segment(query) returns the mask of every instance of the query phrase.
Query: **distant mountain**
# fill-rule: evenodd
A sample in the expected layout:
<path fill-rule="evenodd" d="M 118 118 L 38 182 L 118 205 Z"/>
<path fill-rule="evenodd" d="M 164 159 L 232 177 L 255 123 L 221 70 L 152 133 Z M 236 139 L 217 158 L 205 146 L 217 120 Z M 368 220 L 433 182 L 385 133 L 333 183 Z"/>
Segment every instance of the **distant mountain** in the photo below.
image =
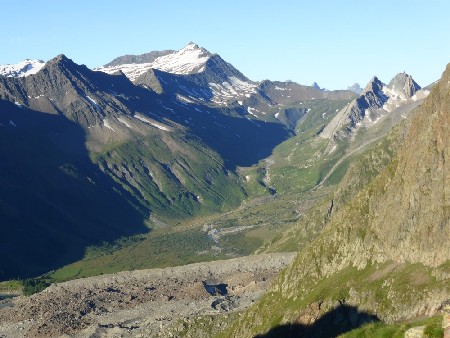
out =
<path fill-rule="evenodd" d="M 6 107 L 0 115 L 0 128 L 8 132 L 10 142 L 0 155 L 12 160 L 4 163 L 3 178 L 12 185 L 0 198 L 6 205 L 0 212 L 6 217 L 11 209 L 23 215 L 23 230 L 49 223 L 40 230 L 42 241 L 52 240 L 56 244 L 39 249 L 46 258 L 33 272 L 40 272 L 68 261 L 81 252 L 82 247 L 100 240 L 103 227 L 110 223 L 94 219 L 97 215 L 80 213 L 76 206 L 84 204 L 69 195 L 58 200 L 58 187 L 65 176 L 79 177 L 80 197 L 88 191 L 91 183 L 101 190 L 91 196 L 112 193 L 111 198 L 117 198 L 111 205 L 126 203 L 134 210 L 130 219 L 134 223 L 122 229 L 119 216 L 115 216 L 113 238 L 138 232 L 146 225 L 150 216 L 167 220 L 178 220 L 228 209 L 237 205 L 248 195 L 246 178 L 241 177 L 240 167 L 251 167 L 270 155 L 277 145 L 298 133 L 297 143 L 312 142 L 310 146 L 323 145 L 313 141 L 325 126 L 356 95 L 350 91 L 327 91 L 289 81 L 252 81 L 218 55 L 191 43 L 181 50 L 150 53 L 145 57 L 127 57 L 115 59 L 114 64 L 96 71 L 75 63 L 64 55 L 59 55 L 46 63 L 38 72 L 25 77 L 0 77 L 0 100 Z M 11 266 L 3 267 L 4 275 L 24 275 L 28 269 L 19 269 L 28 260 L 32 261 L 30 252 L 12 252 L 17 258 Z M 19 203 L 21 195 L 26 195 L 47 211 L 32 219 L 36 208 L 26 209 Z M 46 149 L 55 161 L 27 161 L 27 152 L 39 153 L 39 149 Z M 40 177 L 41 185 L 33 181 L 24 185 L 13 168 L 26 167 L 28 178 Z M 62 235 L 66 230 L 73 238 L 74 246 L 61 256 L 56 254 L 67 238 Z M 45 117 L 62 128 L 31 128 L 31 121 L 39 120 L 38 126 Z M 97 222 L 98 227 L 93 236 L 84 238 L 82 221 L 87 225 Z M 91 207 L 106 212 L 101 205 L 107 198 L 88 200 Z M 52 226 L 64 228 L 64 223 L 69 227 L 58 235 L 52 236 Z M 21 236 L 12 234 L 9 241 L 20 247 Z M 59 169 L 64 173 L 53 185 L 51 178 Z M 268 188 L 260 179 L 257 184 L 266 192 Z M 102 179 L 105 185 L 97 184 L 94 176 Z M 29 132 L 24 143 L 16 141 Z M 315 184 L 316 180 L 312 179 L 303 186 Z M 46 220 L 47 215 L 55 215 L 51 222 Z M 297 162 L 306 170 L 301 157 Z M 324 166 L 321 156 L 317 161 Z M 32 194 L 26 190 L 32 186 Z"/>
<path fill-rule="evenodd" d="M 322 90 L 319 85 L 315 82 L 312 82 L 314 83 L 310 86 L 312 87 L 319 90 Z"/>
<path fill-rule="evenodd" d="M 0 76 L 13 77 L 24 77 L 33 74 L 37 73 L 45 64 L 45 62 L 40 60 L 32 60 L 28 59 L 23 61 L 16 64 L 0 65 Z"/>
<path fill-rule="evenodd" d="M 163 51 L 161 52 L 155 51 L 139 56 L 128 56 L 117 58 L 103 67 L 94 70 L 112 74 L 120 70 L 132 81 L 136 80 L 138 77 L 150 69 L 156 69 L 175 74 L 191 74 L 200 72 L 204 70 L 204 65 L 212 55 L 206 50 L 191 42 L 181 50 L 177 51 Z M 144 60 L 149 62 L 143 62 Z"/>
<path fill-rule="evenodd" d="M 314 83 L 310 86 L 318 90 L 324 91 L 328 91 L 327 89 L 323 88 L 320 87 L 317 82 L 312 82 Z"/>
<path fill-rule="evenodd" d="M 174 50 L 164 50 L 162 51 L 154 51 L 146 53 L 139 55 L 125 55 L 116 58 L 102 67 L 106 67 L 105 68 L 123 65 L 126 64 L 134 64 L 151 63 L 155 61 L 159 57 L 174 53 Z"/>
<path fill-rule="evenodd" d="M 295 128 L 297 121 L 306 111 L 302 105 L 302 101 L 327 99 L 334 100 L 346 100 L 354 97 L 350 91 L 338 91 L 330 92 L 317 88 L 299 85 L 290 81 L 273 83 L 269 81 L 255 82 L 250 80 L 232 65 L 223 60 L 219 55 L 213 54 L 191 42 L 181 50 L 167 54 L 156 59 L 150 63 L 142 63 L 138 62 L 118 64 L 95 69 L 112 74 L 121 71 L 134 83 L 150 89 L 158 93 L 165 93 L 184 103 L 194 103 L 218 108 L 233 107 L 239 114 L 255 121 L 281 123 L 291 129 Z M 297 110 L 294 114 L 292 109 Z"/>
<path fill-rule="evenodd" d="M 360 96 L 340 111 L 330 123 L 326 126 L 321 134 L 322 138 L 335 138 L 344 137 L 353 133 L 361 127 L 368 128 L 376 123 L 389 114 L 395 111 L 400 111 L 400 108 L 409 107 L 402 110 L 403 117 L 423 100 L 429 94 L 429 90 L 421 90 L 421 88 L 413 79 L 410 75 L 403 73 L 399 73 L 387 85 L 382 82 L 376 77 L 372 78 L 362 92 Z"/>
<path fill-rule="evenodd" d="M 359 83 L 357 83 L 353 84 L 354 85 L 348 87 L 347 90 L 349 90 L 359 95 L 362 93 L 363 89 L 363 88 L 360 87 Z"/>

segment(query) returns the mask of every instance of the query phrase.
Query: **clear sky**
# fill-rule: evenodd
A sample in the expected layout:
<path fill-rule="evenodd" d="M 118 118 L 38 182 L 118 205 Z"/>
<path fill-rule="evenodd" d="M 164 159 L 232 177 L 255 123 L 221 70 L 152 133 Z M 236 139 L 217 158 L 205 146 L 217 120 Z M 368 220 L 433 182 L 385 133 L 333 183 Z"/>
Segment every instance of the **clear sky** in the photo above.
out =
<path fill-rule="evenodd" d="M 374 74 L 387 83 L 396 73 L 404 71 L 412 75 L 420 85 L 424 86 L 438 79 L 450 59 L 450 0 L 395 1 L 295 0 L 235 0 L 123 1 L 79 0 L 75 1 L 55 0 L 0 0 L 1 17 L 0 22 L 1 41 L 0 64 L 15 63 L 27 58 L 48 60 L 61 53 L 79 63 L 92 68 L 102 65 L 121 55 L 145 53 L 154 50 L 179 49 L 192 41 L 214 53 L 218 53 L 252 80 L 290 80 L 309 85 L 314 81 L 327 89 L 343 89 L 357 81 L 364 87 Z"/>

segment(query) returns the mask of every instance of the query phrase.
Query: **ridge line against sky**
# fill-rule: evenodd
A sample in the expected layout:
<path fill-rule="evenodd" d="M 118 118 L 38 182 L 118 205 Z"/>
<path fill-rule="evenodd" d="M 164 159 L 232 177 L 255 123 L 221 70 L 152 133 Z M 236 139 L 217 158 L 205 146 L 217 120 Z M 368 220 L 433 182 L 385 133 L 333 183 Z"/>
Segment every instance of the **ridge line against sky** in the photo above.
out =
<path fill-rule="evenodd" d="M 100 66 L 123 54 L 141 54 L 154 50 L 179 49 L 192 41 L 212 52 L 220 55 L 252 80 L 290 80 L 308 85 L 315 81 L 322 87 L 329 89 L 344 89 L 358 81 L 363 88 L 374 74 L 387 83 L 396 73 L 406 71 L 423 87 L 439 78 L 450 58 L 448 18 L 450 11 L 450 2 L 441 0 L 432 1 L 379 1 L 375 2 L 353 1 L 280 1 L 258 0 L 215 2 L 202 0 L 180 1 L 91 1 L 62 2 L 53 0 L 31 1 L 14 1 L 0 0 L 3 15 L 0 28 L 3 33 L 0 64 L 18 63 L 26 58 L 48 60 L 62 53 L 77 62 L 92 68 Z"/>

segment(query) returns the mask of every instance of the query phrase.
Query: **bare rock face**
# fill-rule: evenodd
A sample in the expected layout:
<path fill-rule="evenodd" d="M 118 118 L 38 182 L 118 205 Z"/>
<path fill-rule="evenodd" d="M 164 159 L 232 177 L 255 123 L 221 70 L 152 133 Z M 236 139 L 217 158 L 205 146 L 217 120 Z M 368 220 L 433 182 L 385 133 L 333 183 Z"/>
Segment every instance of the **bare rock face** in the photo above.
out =
<path fill-rule="evenodd" d="M 420 102 L 427 96 L 429 92 L 423 89 L 413 80 L 412 76 L 405 73 L 399 73 L 386 85 L 376 77 L 373 77 L 361 92 L 359 97 L 352 101 L 348 106 L 344 107 L 324 129 L 320 135 L 322 138 L 337 139 L 351 136 L 360 128 L 370 128 L 383 118 L 396 110 L 400 110 L 403 117 L 416 107 L 418 102 Z"/>
<path fill-rule="evenodd" d="M 403 94 L 405 98 L 409 98 L 413 96 L 413 95 L 422 88 L 413 80 L 412 76 L 410 76 L 404 72 L 396 75 L 389 83 L 387 87 L 400 95 Z"/>
<path fill-rule="evenodd" d="M 13 307 L 0 309 L 0 337 L 55 337 L 63 335 L 77 337 L 90 337 L 107 336 L 111 334 L 120 334 L 126 336 L 154 336 L 164 327 L 176 320 L 200 315 L 226 313 L 244 309 L 259 298 L 277 273 L 294 259 L 295 254 L 286 253 L 282 254 L 267 254 L 229 260 L 195 264 L 173 268 L 133 271 L 75 280 L 52 286 L 34 296 L 17 298 Z M 222 286 L 222 294 L 211 294 L 205 287 L 205 281 L 214 279 Z"/>

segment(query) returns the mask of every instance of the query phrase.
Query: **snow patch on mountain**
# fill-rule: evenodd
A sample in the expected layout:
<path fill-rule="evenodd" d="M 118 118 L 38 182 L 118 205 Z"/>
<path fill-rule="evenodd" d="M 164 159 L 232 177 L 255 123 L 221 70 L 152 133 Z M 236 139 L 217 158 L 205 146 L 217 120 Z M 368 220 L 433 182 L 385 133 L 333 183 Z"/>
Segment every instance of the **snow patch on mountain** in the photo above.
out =
<path fill-rule="evenodd" d="M 115 66 L 94 68 L 94 70 L 112 74 L 113 74 L 121 70 L 132 82 L 147 71 L 152 68 L 174 74 L 181 74 L 186 75 L 188 74 L 199 73 L 205 70 L 205 64 L 211 56 L 211 53 L 204 49 L 193 43 L 189 43 L 187 46 L 176 52 L 159 57 L 153 62 L 149 63 L 133 64 L 124 64 Z"/>
<path fill-rule="evenodd" d="M 90 96 L 86 95 L 87 100 L 89 101 L 96 106 L 97 106 L 97 102 L 92 98 Z"/>
<path fill-rule="evenodd" d="M 104 119 L 103 122 L 103 126 L 113 131 L 114 133 L 115 131 L 111 126 L 107 120 L 108 119 Z"/>
<path fill-rule="evenodd" d="M 247 97 L 248 99 L 251 95 L 256 93 L 257 84 L 253 83 L 249 81 L 244 81 L 236 77 L 232 76 L 228 78 L 228 81 L 221 82 L 220 84 L 212 82 L 208 84 L 213 95 L 212 101 L 216 103 L 224 105 L 227 104 L 228 100 L 233 99 Z M 242 99 L 237 102 L 242 106 Z"/>
<path fill-rule="evenodd" d="M 151 125 L 161 130 L 166 131 L 171 131 L 169 128 L 163 125 L 145 117 L 141 115 L 137 114 L 135 114 L 134 117 L 143 122 Z"/>
<path fill-rule="evenodd" d="M 191 104 L 195 104 L 195 101 L 191 98 L 189 98 L 185 96 L 178 94 L 176 96 L 179 101 L 181 101 Z"/>
<path fill-rule="evenodd" d="M 123 117 L 119 117 L 116 119 L 127 127 L 131 129 L 131 127 Z"/>
<path fill-rule="evenodd" d="M 12 64 L 0 65 L 0 75 L 8 77 L 24 77 L 33 74 L 37 73 L 45 64 L 45 62 L 40 60 L 33 60 L 27 59 L 23 61 L 16 64 Z"/>
<path fill-rule="evenodd" d="M 193 43 L 187 44 L 187 46 L 175 53 L 160 57 L 156 59 L 153 63 L 153 68 L 159 69 L 170 73 L 177 74 L 186 74 L 197 73 L 204 70 L 204 65 L 211 55 L 209 52 L 204 49 Z"/>

